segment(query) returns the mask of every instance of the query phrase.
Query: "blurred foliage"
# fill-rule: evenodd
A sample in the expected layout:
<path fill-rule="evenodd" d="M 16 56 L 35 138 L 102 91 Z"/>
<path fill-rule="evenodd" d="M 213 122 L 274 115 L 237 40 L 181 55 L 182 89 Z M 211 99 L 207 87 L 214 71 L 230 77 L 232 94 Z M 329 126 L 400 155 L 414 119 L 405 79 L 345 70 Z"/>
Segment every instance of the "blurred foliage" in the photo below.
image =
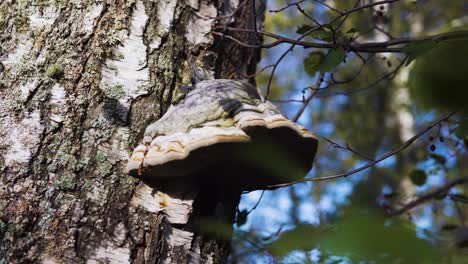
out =
<path fill-rule="evenodd" d="M 310 53 L 309 56 L 304 59 L 304 64 L 305 70 L 309 75 L 314 76 L 317 71 L 326 72 L 333 70 L 343 61 L 346 56 L 345 50 L 341 46 L 338 47 L 330 50 L 326 56 L 321 52 L 318 51 Z"/>
<path fill-rule="evenodd" d="M 304 250 L 306 251 L 311 250 L 320 245 L 320 240 L 325 237 L 331 233 L 333 227 L 329 226 L 316 226 L 308 224 L 298 224 L 294 229 L 284 232 L 278 239 L 267 245 L 267 248 L 274 256 L 283 257 L 289 253 L 294 250 Z"/>
<path fill-rule="evenodd" d="M 385 41 L 390 37 L 418 37 L 444 33 L 468 27 L 468 2 L 464 0 L 439 1 L 435 0 L 402 0 L 352 13 L 347 17 L 334 22 L 331 26 L 341 25 L 334 33 L 327 27 L 309 33 L 303 40 L 320 43 L 335 41 L 339 44 L 334 50 L 295 47 L 279 65 L 272 80 L 270 100 L 284 100 L 294 99 L 294 103 L 281 104 L 282 109 L 290 117 L 295 115 L 301 105 L 300 100 L 312 92 L 304 87 L 316 87 L 318 72 L 325 72 L 322 86 L 299 120 L 302 125 L 343 147 L 351 147 L 355 152 L 335 147 L 323 139 L 320 144 L 314 167 L 309 177 L 333 175 L 354 169 L 399 146 L 436 118 L 453 110 L 459 111 L 449 120 L 443 122 L 413 143 L 410 148 L 361 173 L 337 180 L 296 185 L 292 187 L 266 192 L 258 208 L 247 214 L 259 198 L 240 206 L 239 223 L 234 235 L 232 262 L 244 263 L 468 263 L 468 186 L 460 185 L 429 200 L 398 218 L 387 213 L 451 181 L 468 175 L 468 103 L 468 77 L 466 64 L 468 60 L 468 41 L 419 41 L 404 45 L 401 53 L 370 54 L 349 52 L 339 46 L 350 41 L 369 42 Z M 266 12 L 265 30 L 292 38 L 297 38 L 314 28 L 316 24 L 291 6 L 282 12 Z M 339 14 L 316 1 L 305 1 L 300 4 L 306 14 L 323 24 L 334 20 Z M 259 69 L 275 63 L 290 46 L 286 44 L 263 51 Z M 323 2 L 339 10 L 350 10 L 357 1 L 329 0 Z M 268 69 L 257 76 L 257 85 L 265 91 L 270 75 Z M 268 1 L 267 10 L 277 10 L 292 2 L 284 0 Z M 283 174 L 281 169 L 271 168 L 273 173 Z"/>
<path fill-rule="evenodd" d="M 467 87 L 468 81 L 468 75 L 466 66 L 468 62 L 468 41 L 452 41 L 454 42 L 440 43 L 435 48 L 433 43 L 426 44 L 420 52 L 425 52 L 416 62 L 411 72 L 409 85 L 413 98 L 422 106 L 429 109 L 438 108 L 446 109 L 468 113 L 468 91 Z M 423 49 L 429 49 L 427 52 Z"/>
<path fill-rule="evenodd" d="M 356 262 L 363 261 L 372 261 L 400 263 L 434 263 L 441 258 L 442 253 L 439 248 L 421 239 L 416 238 L 414 230 L 411 229 L 411 225 L 407 221 L 399 220 L 389 221 L 380 212 L 364 210 L 356 207 L 351 207 L 344 215 L 330 225 L 325 227 L 309 225 L 298 225 L 292 230 L 284 232 L 279 239 L 270 244 L 267 248 L 276 256 L 283 256 L 293 250 L 310 250 L 317 247 L 323 252 L 323 257 L 330 256 L 344 256 Z"/>

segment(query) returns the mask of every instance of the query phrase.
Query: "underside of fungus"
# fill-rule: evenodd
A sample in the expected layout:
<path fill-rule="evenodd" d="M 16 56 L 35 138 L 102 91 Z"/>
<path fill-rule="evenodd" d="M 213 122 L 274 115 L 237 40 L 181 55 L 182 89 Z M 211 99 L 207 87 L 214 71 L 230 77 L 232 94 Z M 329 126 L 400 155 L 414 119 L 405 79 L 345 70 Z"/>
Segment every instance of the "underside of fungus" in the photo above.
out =
<path fill-rule="evenodd" d="M 127 174 L 146 181 L 169 181 L 176 178 L 188 177 L 236 185 L 245 190 L 261 189 L 273 184 L 285 183 L 302 178 L 312 167 L 318 144 L 316 137 L 304 128 L 284 117 L 275 106 L 268 102 L 263 102 L 257 90 L 246 81 L 217 79 L 199 82 L 176 104 L 170 107 L 166 114 L 159 120 L 147 127 L 142 144 L 135 148 L 127 166 Z"/>

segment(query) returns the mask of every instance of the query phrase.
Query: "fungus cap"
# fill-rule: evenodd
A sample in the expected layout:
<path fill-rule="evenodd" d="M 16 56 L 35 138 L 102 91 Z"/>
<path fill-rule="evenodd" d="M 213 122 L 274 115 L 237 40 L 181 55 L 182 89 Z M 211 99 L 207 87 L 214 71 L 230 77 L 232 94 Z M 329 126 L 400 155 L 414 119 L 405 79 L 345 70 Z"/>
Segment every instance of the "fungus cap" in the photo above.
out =
<path fill-rule="evenodd" d="M 176 177 L 198 177 L 208 180 L 238 185 L 244 189 L 261 189 L 273 184 L 284 183 L 303 178 L 311 168 L 316 153 L 318 142 L 313 134 L 280 114 L 277 108 L 268 102 L 262 102 L 258 92 L 254 87 L 245 81 L 227 80 L 211 80 L 198 83 L 177 105 L 171 107 L 162 118 L 148 127 L 142 144 L 135 148 L 127 166 L 127 174 L 146 181 L 167 181 Z"/>

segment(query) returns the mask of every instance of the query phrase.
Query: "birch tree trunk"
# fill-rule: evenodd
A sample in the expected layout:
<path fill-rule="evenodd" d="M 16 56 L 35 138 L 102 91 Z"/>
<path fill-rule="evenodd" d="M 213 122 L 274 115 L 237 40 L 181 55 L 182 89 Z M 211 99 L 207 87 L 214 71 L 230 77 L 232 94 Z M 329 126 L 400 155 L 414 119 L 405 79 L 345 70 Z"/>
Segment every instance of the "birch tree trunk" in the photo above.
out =
<path fill-rule="evenodd" d="M 238 27 L 252 28 L 254 21 L 262 22 L 261 17 L 253 18 L 253 4 L 240 4 L 235 0 L 109 0 L 105 1 L 75 0 L 2 0 L 0 7 L 0 263 L 221 263 L 226 261 L 229 250 L 229 242 L 206 236 L 196 230 L 191 224 L 196 216 L 214 216 L 232 223 L 239 197 L 238 193 L 225 194 L 220 190 L 185 182 L 179 185 L 169 194 L 125 175 L 125 167 L 129 154 L 141 138 L 146 126 L 160 117 L 176 97 L 181 87 L 190 82 L 190 57 L 200 61 L 209 52 L 216 53 L 215 78 L 239 78 L 254 71 L 259 51 L 241 48 L 222 41 L 215 41 L 210 33 L 212 25 L 229 22 Z M 250 36 L 241 35 L 247 42 L 255 40 Z M 262 7 L 258 1 L 255 8 Z"/>

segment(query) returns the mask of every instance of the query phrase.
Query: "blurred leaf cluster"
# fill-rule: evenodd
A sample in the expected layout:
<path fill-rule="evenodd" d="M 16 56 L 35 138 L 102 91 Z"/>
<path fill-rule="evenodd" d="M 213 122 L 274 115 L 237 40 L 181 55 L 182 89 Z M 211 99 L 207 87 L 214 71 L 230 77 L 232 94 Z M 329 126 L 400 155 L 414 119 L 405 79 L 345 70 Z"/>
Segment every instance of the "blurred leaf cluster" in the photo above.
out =
<path fill-rule="evenodd" d="M 336 221 L 331 223 L 329 226 L 299 225 L 293 229 L 283 233 L 281 237 L 269 245 L 268 248 L 275 256 L 283 256 L 294 250 L 311 250 L 317 247 L 321 249 L 324 260 L 329 256 L 342 256 L 356 262 L 363 261 L 393 262 L 400 263 L 417 263 L 440 260 L 441 258 L 441 252 L 437 247 L 424 240 L 416 238 L 415 233 L 411 226 L 407 221 L 399 220 L 390 221 L 386 220 L 384 215 L 376 211 L 364 210 L 354 206 L 347 209 L 347 212 Z"/>

